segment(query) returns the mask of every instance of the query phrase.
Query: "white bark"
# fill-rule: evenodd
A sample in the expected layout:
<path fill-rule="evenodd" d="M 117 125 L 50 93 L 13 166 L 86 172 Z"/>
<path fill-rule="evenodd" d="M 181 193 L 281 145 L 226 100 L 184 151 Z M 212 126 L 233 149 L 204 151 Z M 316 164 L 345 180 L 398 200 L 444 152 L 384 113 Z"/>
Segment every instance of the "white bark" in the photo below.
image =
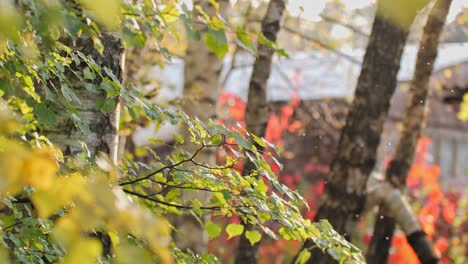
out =
<path fill-rule="evenodd" d="M 404 195 L 400 190 L 378 176 L 373 175 L 369 179 L 367 186 L 367 197 L 364 213 L 365 213 L 373 209 L 378 205 L 384 206 L 390 214 L 389 216 L 395 219 L 396 222 L 400 227 L 404 233 L 408 235 L 421 230 L 421 228 L 409 204 Z"/>
<path fill-rule="evenodd" d="M 219 76 L 223 62 L 217 58 L 215 54 L 210 51 L 203 41 L 203 36 L 208 30 L 207 26 L 201 23 L 195 23 L 194 27 L 202 36 L 202 40 L 188 40 L 185 60 L 184 75 L 184 101 L 182 106 L 182 110 L 192 117 L 196 117 L 203 122 L 207 122 L 211 119 L 216 119 L 216 104 L 220 88 L 219 81 Z M 177 231 L 174 237 L 177 246 L 181 249 L 190 249 L 197 253 L 206 252 L 207 248 L 208 236 L 206 232 L 194 217 L 188 215 L 180 217 L 174 217 L 172 221 Z M 196 160 L 202 163 L 211 164 L 215 164 L 215 150 L 212 148 L 206 148 L 197 155 Z M 187 200 L 196 199 L 205 204 L 209 199 L 209 194 L 206 192 L 182 192 L 182 199 Z M 216 9 L 206 0 L 197 2 L 208 15 L 212 16 L 216 15 Z M 229 4 L 229 0 L 219 0 L 219 12 L 222 14 L 226 12 Z M 193 153 L 197 146 L 186 144 L 186 150 Z M 187 130 L 184 136 L 186 142 L 189 142 L 189 134 Z M 198 12 L 194 11 L 194 21 Z"/>

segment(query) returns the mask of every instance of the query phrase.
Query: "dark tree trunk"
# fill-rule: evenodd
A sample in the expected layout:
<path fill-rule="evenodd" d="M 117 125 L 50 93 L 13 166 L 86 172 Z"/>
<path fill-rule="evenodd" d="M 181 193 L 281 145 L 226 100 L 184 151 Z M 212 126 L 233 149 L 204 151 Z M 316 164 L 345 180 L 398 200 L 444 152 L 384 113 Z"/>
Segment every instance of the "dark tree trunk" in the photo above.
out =
<path fill-rule="evenodd" d="M 366 184 L 376 162 L 377 150 L 380 138 L 390 105 L 390 100 L 397 83 L 397 76 L 400 66 L 400 61 L 408 34 L 409 22 L 404 26 L 393 19 L 393 14 L 387 13 L 387 7 L 393 3 L 389 0 L 380 0 L 377 4 L 377 12 L 363 62 L 360 75 L 357 84 L 353 102 L 338 144 L 337 153 L 331 165 L 331 169 L 326 181 L 325 190 L 321 204 L 314 220 L 326 219 L 330 222 L 335 230 L 350 240 L 354 226 L 360 215 L 365 203 Z M 332 258 L 313 246 L 313 241 L 307 240 L 304 247 L 310 249 L 311 255 L 307 263 L 336 263 Z M 418 8 L 401 9 L 406 12 L 405 17 L 411 22 L 416 15 Z"/>
<path fill-rule="evenodd" d="M 444 26 L 451 2 L 451 0 L 437 0 L 429 15 L 425 26 L 418 53 L 415 71 L 410 87 L 408 99 L 403 122 L 403 130 L 389 166 L 386 172 L 386 179 L 389 181 L 397 188 L 403 189 L 405 186 L 407 175 L 413 161 L 416 146 L 426 119 L 427 113 L 427 99 L 429 91 L 429 83 L 437 53 L 438 42 L 440 34 Z M 379 211 L 374 230 L 374 234 L 367 255 L 367 262 L 376 264 L 386 263 L 395 227 L 395 220 L 388 216 L 385 208 L 381 207 Z M 422 231 L 418 231 L 412 234 L 407 234 L 408 240 L 414 249 L 422 263 L 437 263 L 437 258 L 428 239 Z"/>
<path fill-rule="evenodd" d="M 261 137 L 265 136 L 265 132 L 267 124 L 268 110 L 266 96 L 267 81 L 270 75 L 272 58 L 274 50 L 267 46 L 258 43 L 258 57 L 254 64 L 249 86 L 248 99 L 246 109 L 246 121 L 247 131 Z M 270 0 L 267 11 L 262 21 L 261 28 L 262 33 L 269 41 L 276 42 L 277 36 L 280 29 L 280 22 L 285 8 L 285 4 L 284 0 Z M 240 239 L 236 255 L 235 264 L 248 264 L 257 263 L 257 254 L 259 242 L 252 246 L 244 234 Z M 254 164 L 247 159 L 244 168 L 245 174 L 250 174 L 255 168 Z M 245 231 L 251 230 L 255 227 L 247 222 L 245 225 Z M 262 147 L 254 143 L 260 152 Z"/>

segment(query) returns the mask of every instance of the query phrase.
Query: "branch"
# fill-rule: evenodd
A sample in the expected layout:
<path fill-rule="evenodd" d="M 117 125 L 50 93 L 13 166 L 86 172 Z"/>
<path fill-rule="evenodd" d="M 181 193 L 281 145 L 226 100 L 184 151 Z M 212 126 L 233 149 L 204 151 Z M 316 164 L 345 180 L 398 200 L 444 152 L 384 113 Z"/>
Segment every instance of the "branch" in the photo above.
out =
<path fill-rule="evenodd" d="M 124 192 L 131 195 L 138 197 L 142 199 L 154 202 L 160 204 L 177 208 L 189 210 L 190 209 L 195 209 L 193 206 L 183 205 L 166 202 L 152 197 L 135 192 L 132 191 L 127 189 L 123 189 Z M 252 208 L 252 206 L 234 206 L 230 205 L 230 207 L 212 206 L 203 206 L 199 207 L 199 209 L 206 210 L 221 211 L 223 208 L 228 209 L 231 207 L 236 209 L 243 208 Z M 245 212 L 241 211 L 240 212 L 248 214 Z"/>
<path fill-rule="evenodd" d="M 151 180 L 152 182 L 166 186 L 163 190 L 155 194 L 159 194 L 168 189 L 171 188 L 187 189 L 204 191 L 211 192 L 220 192 L 223 190 L 213 190 L 208 188 L 204 188 L 191 186 L 183 186 L 190 183 L 185 182 L 178 184 L 176 184 L 174 185 L 162 182 L 161 181 Z"/>
<path fill-rule="evenodd" d="M 286 25 L 285 25 L 281 28 L 283 29 L 290 33 L 299 35 L 302 38 L 306 40 L 311 41 L 315 43 L 319 46 L 330 51 L 351 62 L 355 64 L 361 65 L 361 61 L 330 46 L 330 45 L 326 44 L 315 38 L 307 35 L 302 32 L 301 32 Z"/>
<path fill-rule="evenodd" d="M 163 201 L 152 197 L 135 192 L 132 191 L 127 189 L 123 189 L 124 192 L 128 194 L 133 195 L 142 199 L 148 200 L 156 203 L 181 209 L 194 209 L 194 207 L 185 205 L 175 204 Z M 203 206 L 199 208 L 201 209 L 208 210 L 217 210 L 217 211 L 221 210 L 221 207 L 217 206 L 207 207 L 208 206 Z"/>
<path fill-rule="evenodd" d="M 375 177 L 370 176 L 370 179 L 374 178 L 374 180 L 369 180 L 367 188 L 367 197 L 366 208 L 367 210 L 378 204 L 382 206 L 388 213 L 389 220 L 393 219 L 401 228 L 405 234 L 408 242 L 422 263 L 432 264 L 438 263 L 438 256 L 435 255 L 433 251 L 432 245 L 424 232 L 421 228 L 409 204 L 400 190 L 387 181 L 380 180 L 375 181 Z"/>
<path fill-rule="evenodd" d="M 147 175 L 140 178 L 139 178 L 126 182 L 121 183 L 118 185 L 123 186 L 136 183 L 150 178 L 152 176 L 167 169 L 171 169 L 178 166 L 190 161 L 193 161 L 194 157 L 204 148 L 207 146 L 203 145 L 201 147 L 197 149 L 194 153 L 189 159 L 185 159 L 178 162 L 161 168 Z"/>
<path fill-rule="evenodd" d="M 367 199 L 365 209 L 366 212 L 377 205 L 383 205 L 401 228 L 404 233 L 408 235 L 421 230 L 421 228 L 410 206 L 405 197 L 398 188 L 396 188 L 387 181 L 382 181 L 371 176 L 367 188 Z"/>
<path fill-rule="evenodd" d="M 353 25 L 346 23 L 335 18 L 334 18 L 321 14 L 320 17 L 325 21 L 335 24 L 340 25 L 344 27 L 349 29 L 355 33 L 364 37 L 368 38 L 370 36 L 366 33 L 365 33 Z"/>
<path fill-rule="evenodd" d="M 235 68 L 236 60 L 236 55 L 238 54 L 239 50 L 239 46 L 236 42 L 236 44 L 234 47 L 234 51 L 232 55 L 232 59 L 227 72 L 223 79 L 220 81 L 221 85 L 221 87 L 225 87 L 225 85 L 230 76 L 232 72 Z M 248 23 L 250 14 L 251 12 L 251 8 L 252 6 L 250 2 L 249 1 L 247 8 L 243 17 L 247 18 L 246 19 L 242 25 L 239 26 L 243 28 L 244 28 L 247 23 Z"/>

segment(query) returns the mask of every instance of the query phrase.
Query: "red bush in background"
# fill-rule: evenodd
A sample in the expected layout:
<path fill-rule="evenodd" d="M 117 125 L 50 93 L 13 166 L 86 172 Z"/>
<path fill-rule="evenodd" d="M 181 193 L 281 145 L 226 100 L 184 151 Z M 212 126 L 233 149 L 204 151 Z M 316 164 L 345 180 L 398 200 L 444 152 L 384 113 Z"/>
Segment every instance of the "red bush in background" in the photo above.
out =
<path fill-rule="evenodd" d="M 452 263 L 466 260 L 464 245 L 468 230 L 468 222 L 461 209 L 460 204 L 462 189 L 456 190 L 444 191 L 440 184 L 440 170 L 438 166 L 426 163 L 426 158 L 431 142 L 430 138 L 422 138 L 418 145 L 415 161 L 411 168 L 407 178 L 410 200 L 417 215 L 422 228 L 433 242 L 435 250 L 440 254 L 443 263 Z M 302 121 L 293 119 L 296 108 L 300 103 L 296 93 L 292 91 L 290 102 L 282 107 L 278 113 L 270 113 L 265 138 L 276 145 L 281 146 L 281 139 L 285 131 L 292 133 L 302 127 Z M 303 213 L 306 218 L 313 219 L 318 203 L 318 199 L 323 191 L 323 180 L 308 182 L 305 177 L 298 172 L 281 174 L 279 166 L 271 162 L 272 169 L 279 177 L 281 182 L 292 189 L 297 189 L 299 184 L 310 209 L 303 208 Z M 260 263 L 288 263 L 297 252 L 299 245 L 297 241 L 265 239 L 262 243 L 259 252 Z M 245 104 L 238 96 L 231 94 L 223 94 L 220 98 L 220 105 L 224 106 L 224 114 L 220 117 L 225 119 L 224 124 L 233 129 L 244 129 Z M 415 254 L 407 242 L 403 233 L 397 232 L 393 238 L 391 251 L 388 263 L 401 263 L 410 264 L 419 262 Z M 235 253 L 238 237 L 227 240 L 227 235 L 223 234 L 210 244 L 210 250 L 223 258 L 224 261 L 229 261 Z M 363 220 L 361 230 L 366 230 L 361 237 L 361 241 L 352 241 L 365 249 L 371 238 L 372 230 L 371 221 L 366 224 Z M 306 173 L 320 172 L 326 174 L 329 169 L 327 164 L 309 163 L 303 168 Z M 219 220 L 227 223 L 240 221 L 237 218 Z M 225 153 L 217 157 L 224 160 L 223 155 L 229 155 Z"/>

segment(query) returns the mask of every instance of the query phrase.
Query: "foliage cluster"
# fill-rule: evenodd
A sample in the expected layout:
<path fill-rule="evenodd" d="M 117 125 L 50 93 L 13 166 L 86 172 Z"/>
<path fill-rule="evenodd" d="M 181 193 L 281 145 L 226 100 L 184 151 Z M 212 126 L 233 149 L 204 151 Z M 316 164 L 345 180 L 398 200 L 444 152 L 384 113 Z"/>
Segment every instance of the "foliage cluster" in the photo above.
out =
<path fill-rule="evenodd" d="M 467 198 L 464 194 L 465 190 L 458 186 L 443 187 L 439 167 L 428 162 L 429 150 L 431 143 L 430 138 L 423 137 L 418 144 L 415 160 L 408 174 L 407 184 L 409 191 L 411 205 L 424 231 L 430 238 L 436 251 L 441 257 L 442 263 L 463 263 L 464 259 L 463 246 L 466 242 L 467 228 L 466 208 Z M 280 182 L 302 194 L 306 200 L 309 209 L 301 212 L 306 219 L 313 219 L 318 205 L 317 200 L 323 192 L 323 179 L 314 179 L 298 173 L 291 175 L 280 171 L 278 167 L 271 163 L 272 170 L 278 173 Z M 299 104 L 293 92 L 289 103 L 281 107 L 280 113 L 271 113 L 269 117 L 266 139 L 276 144 L 280 149 L 284 149 L 282 138 L 286 132 L 293 132 L 302 125 L 300 120 L 295 119 L 294 113 Z M 264 241 L 259 250 L 261 263 L 280 263 L 292 259 L 297 252 L 297 241 L 275 240 Z M 403 233 L 397 232 L 392 241 L 392 247 L 389 257 L 389 263 L 419 263 L 418 259 Z M 245 103 L 237 96 L 230 94 L 221 94 L 221 102 L 225 103 L 222 108 L 227 111 L 225 124 L 237 124 L 244 125 Z M 370 217 L 359 222 L 358 238 L 354 242 L 362 248 L 368 246 L 371 239 L 374 219 Z M 232 257 L 230 248 L 236 243 L 224 236 L 212 243 L 217 245 L 212 249 L 217 251 L 227 260 Z M 329 168 L 327 164 L 308 163 L 304 171 L 309 172 L 320 171 L 326 174 Z M 235 222 L 239 221 L 234 217 L 227 222 Z"/>
<path fill-rule="evenodd" d="M 163 217 L 172 214 L 188 214 L 198 218 L 212 239 L 223 233 L 223 228 L 212 221 L 203 222 L 203 216 L 238 217 L 261 228 L 266 235 L 302 241 L 311 237 L 318 247 L 342 261 L 362 262 L 360 251 L 335 232 L 327 222 L 312 223 L 302 217 L 299 208 L 306 203 L 300 195 L 279 182 L 265 158 L 274 160 L 275 147 L 265 140 L 245 131 L 231 130 L 214 123 L 205 124 L 180 112 L 167 110 L 147 102 L 140 88 L 129 82 L 123 85 L 116 72 L 99 64 L 92 56 L 76 48 L 83 39 L 91 40 L 96 51 L 101 53 L 107 48 L 102 36 L 109 34 L 121 39 L 123 47 L 136 49 L 151 45 L 169 60 L 170 54 L 162 42 L 167 36 L 180 35 L 177 25 L 183 24 L 190 37 L 201 38 L 201 33 L 192 28 L 192 23 L 205 23 L 210 27 L 203 37 L 207 46 L 221 58 L 227 51 L 226 31 L 233 29 L 219 16 L 210 17 L 200 9 L 201 18 L 193 18 L 190 10 L 174 1 L 131 1 L 109 0 L 97 1 L 22 0 L 18 1 L 3 1 L 0 5 L 0 88 L 1 104 L 9 110 L 2 110 L 0 121 L 0 194 L 2 199 L 1 222 L 2 264 L 12 260 L 24 263 L 95 263 L 98 258 L 115 263 L 191 262 L 216 263 L 217 257 L 210 255 L 178 250 L 171 241 L 170 232 L 176 232 Z M 160 125 L 165 122 L 181 125 L 190 132 L 191 138 L 175 136 L 176 144 L 169 155 L 161 157 L 151 149 L 147 149 L 155 162 L 143 163 L 126 157 L 116 166 L 103 154 L 94 156 L 83 143 L 81 154 L 72 156 L 60 151 L 47 137 L 46 131 L 62 120 L 58 117 L 64 114 L 83 136 L 91 133 L 92 125 L 81 110 L 86 106 L 82 97 L 82 91 L 106 97 L 97 103 L 102 114 L 110 114 L 122 104 L 123 121 L 139 123 L 142 119 Z M 221 164 L 209 164 L 197 159 L 197 154 L 208 148 L 221 149 L 234 155 Z M 185 200 L 181 195 L 181 190 L 210 193 L 211 198 L 206 205 L 195 199 Z M 247 33 L 239 28 L 235 30 L 238 41 L 253 52 L 253 42 Z M 246 175 L 235 166 L 244 159 L 250 159 L 257 168 L 252 174 Z M 245 233 L 240 225 L 231 224 L 224 229 L 231 238 Z M 263 235 L 257 231 L 249 231 L 244 234 L 252 244 L 257 243 Z M 103 254 L 103 239 L 108 234 L 113 251 Z M 258 40 L 282 53 L 276 46 L 260 36 Z M 185 149 L 186 144 L 196 145 L 195 151 L 189 154 Z M 281 228 L 276 233 L 267 226 L 273 222 Z M 265 152 L 259 152 L 252 142 L 267 148 Z M 161 144 L 161 139 L 149 138 L 154 144 Z M 216 1 L 209 1 L 216 7 Z"/>

